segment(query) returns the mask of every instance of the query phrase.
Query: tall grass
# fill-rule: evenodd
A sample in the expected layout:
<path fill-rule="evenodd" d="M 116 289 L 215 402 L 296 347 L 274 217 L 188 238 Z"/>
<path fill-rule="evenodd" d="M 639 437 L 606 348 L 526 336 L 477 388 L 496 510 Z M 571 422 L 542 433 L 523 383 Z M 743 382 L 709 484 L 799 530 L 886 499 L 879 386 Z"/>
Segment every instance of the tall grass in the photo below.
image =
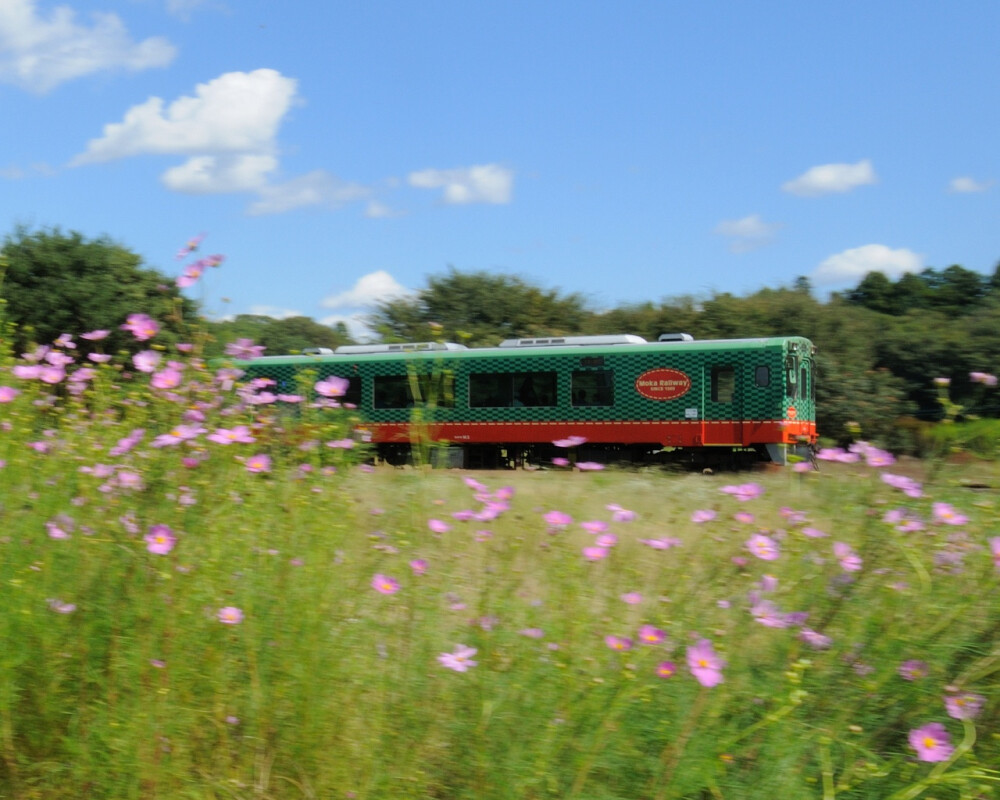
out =
<path fill-rule="evenodd" d="M 15 798 L 602 798 L 995 797 L 1000 759 L 1000 591 L 998 510 L 993 496 L 963 489 L 946 468 L 926 487 L 898 476 L 898 466 L 828 463 L 817 473 L 778 472 L 746 478 L 635 472 L 485 472 L 367 469 L 344 440 L 351 435 L 351 412 L 329 402 L 288 414 L 262 400 L 267 386 L 227 393 L 215 371 L 185 358 L 181 386 L 156 390 L 147 375 L 124 376 L 128 363 L 98 365 L 84 390 L 13 376 L 13 359 L 2 367 L 0 416 L 0 796 Z M 242 425 L 251 441 L 218 444 L 207 437 Z M 721 662 L 688 664 L 705 641 Z M 927 724 L 941 723 L 949 741 L 930 742 Z M 153 446 L 180 423 L 205 430 L 185 430 Z"/>

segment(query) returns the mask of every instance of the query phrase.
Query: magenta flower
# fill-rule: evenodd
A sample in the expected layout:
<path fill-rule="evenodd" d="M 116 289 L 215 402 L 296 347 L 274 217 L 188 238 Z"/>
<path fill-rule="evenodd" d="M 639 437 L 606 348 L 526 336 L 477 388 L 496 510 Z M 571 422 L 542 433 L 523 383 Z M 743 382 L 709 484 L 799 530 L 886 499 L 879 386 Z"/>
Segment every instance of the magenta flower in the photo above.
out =
<path fill-rule="evenodd" d="M 442 520 L 433 518 L 428 521 L 428 527 L 433 533 L 440 534 L 446 533 L 451 529 L 450 525 Z"/>
<path fill-rule="evenodd" d="M 627 651 L 631 649 L 634 644 L 630 638 L 613 635 L 609 635 L 605 637 L 605 644 L 610 648 L 617 651 Z"/>
<path fill-rule="evenodd" d="M 231 429 L 219 428 L 212 434 L 206 437 L 208 441 L 219 444 L 224 445 L 235 443 L 252 443 L 256 440 L 252 435 L 248 426 L 240 425 Z"/>
<path fill-rule="evenodd" d="M 559 510 L 554 510 L 544 514 L 544 519 L 550 529 L 562 529 L 572 523 L 572 517 L 568 514 Z"/>
<path fill-rule="evenodd" d="M 909 732 L 909 743 L 916 751 L 919 760 L 929 762 L 939 762 L 948 760 L 955 749 L 950 744 L 949 736 L 942 723 L 932 722 Z"/>
<path fill-rule="evenodd" d="M 599 547 L 608 548 L 614 547 L 617 543 L 618 539 L 616 535 L 609 533 L 598 536 L 595 540 L 595 545 Z"/>
<path fill-rule="evenodd" d="M 580 523 L 582 528 L 589 533 L 594 535 L 606 532 L 609 526 L 606 522 L 599 520 L 594 520 L 590 521 L 585 521 Z"/>
<path fill-rule="evenodd" d="M 657 676 L 665 679 L 673 677 L 677 673 L 677 668 L 675 663 L 671 661 L 665 661 L 658 664 L 656 668 L 656 672 Z"/>
<path fill-rule="evenodd" d="M 183 424 L 174 427 L 170 432 L 156 437 L 150 445 L 155 448 L 177 445 L 184 441 L 187 441 L 195 438 L 206 431 L 203 427 L 193 424 Z"/>
<path fill-rule="evenodd" d="M 594 562 L 602 560 L 607 556 L 608 552 L 607 548 L 596 546 L 589 546 L 582 549 L 584 558 L 589 561 Z"/>
<path fill-rule="evenodd" d="M 262 345 L 255 345 L 252 339 L 244 338 L 240 338 L 235 342 L 228 343 L 225 347 L 225 354 L 234 358 L 245 360 L 252 360 L 262 356 L 266 348 Z"/>
<path fill-rule="evenodd" d="M 12 401 L 20 394 L 19 390 L 15 389 L 12 387 L 0 385 L 0 403 L 8 403 Z"/>
<path fill-rule="evenodd" d="M 703 509 L 694 511 L 691 516 L 691 521 L 700 524 L 713 520 L 716 516 L 716 512 L 712 510 Z"/>
<path fill-rule="evenodd" d="M 333 398 L 343 396 L 346 392 L 349 384 L 349 380 L 335 376 L 331 376 L 316 383 L 314 387 L 317 393 L 325 397 L 329 397 Z"/>
<path fill-rule="evenodd" d="M 171 552 L 177 542 L 176 537 L 168 526 L 163 524 L 152 525 L 144 540 L 147 545 L 147 551 L 153 554 L 160 555 L 165 555 Z"/>
<path fill-rule="evenodd" d="M 166 390 L 177 388 L 180 384 L 182 380 L 182 373 L 178 370 L 173 368 L 170 368 L 154 373 L 149 383 L 153 388 Z"/>
<path fill-rule="evenodd" d="M 997 376 L 989 373 L 981 372 L 969 372 L 969 379 L 974 383 L 979 383 L 988 387 L 993 387 L 997 386 L 998 380 Z"/>
<path fill-rule="evenodd" d="M 950 525 L 965 525 L 968 521 L 968 517 L 958 511 L 950 504 L 942 502 L 934 502 L 932 505 L 933 516 L 935 521 Z"/>
<path fill-rule="evenodd" d="M 764 493 L 764 489 L 760 484 L 754 483 L 747 483 L 738 485 L 729 485 L 722 487 L 720 491 L 731 495 L 742 502 L 760 497 Z"/>
<path fill-rule="evenodd" d="M 437 658 L 438 662 L 443 666 L 449 669 L 459 672 L 466 672 L 472 667 L 476 666 L 479 662 L 472 660 L 472 656 L 476 655 L 478 649 L 459 644 L 456 647 L 455 651 L 451 653 L 441 653 Z"/>
<path fill-rule="evenodd" d="M 753 524 L 755 520 L 755 517 L 752 513 L 744 511 L 735 513 L 733 519 L 743 524 Z"/>
<path fill-rule="evenodd" d="M 606 509 L 612 512 L 612 519 L 616 522 L 629 522 L 635 520 L 637 516 L 635 512 L 624 508 L 617 504 L 612 503 L 605 505 Z"/>
<path fill-rule="evenodd" d="M 641 593 L 637 592 L 629 592 L 621 595 L 620 599 L 627 604 L 632 605 L 637 605 L 642 603 L 643 598 Z"/>
<path fill-rule="evenodd" d="M 97 341 L 102 340 L 109 335 L 110 331 L 106 330 L 96 330 L 87 333 L 81 334 L 80 338 L 90 341 Z"/>
<path fill-rule="evenodd" d="M 813 648 L 818 650 L 827 649 L 832 645 L 832 639 L 827 636 L 809 628 L 803 628 L 799 634 L 799 638 Z"/>
<path fill-rule="evenodd" d="M 693 675 L 703 687 L 713 687 L 723 682 L 722 668 L 726 665 L 715 652 L 711 642 L 706 639 L 701 639 L 696 644 L 689 647 L 686 653 L 687 663 Z"/>
<path fill-rule="evenodd" d="M 555 466 L 561 467 L 565 467 L 569 465 L 569 460 L 565 458 L 561 457 L 553 457 L 551 463 Z"/>
<path fill-rule="evenodd" d="M 270 471 L 272 463 L 271 458 L 265 454 L 258 454 L 245 460 L 245 466 L 247 471 L 253 473 L 265 473 Z"/>
<path fill-rule="evenodd" d="M 240 624 L 244 618 L 244 613 L 240 608 L 231 606 L 219 608 L 217 615 L 218 620 L 224 624 L 233 625 Z"/>
<path fill-rule="evenodd" d="M 409 562 L 409 566 L 415 575 L 423 575 L 427 571 L 428 565 L 426 560 L 422 559 L 414 559 Z"/>
<path fill-rule="evenodd" d="M 77 607 L 75 604 L 63 602 L 62 600 L 55 598 L 51 598 L 47 600 L 48 607 L 57 613 L 64 614 L 70 614 L 76 611 Z"/>
<path fill-rule="evenodd" d="M 985 697 L 978 694 L 967 692 L 963 692 L 958 694 L 946 696 L 945 703 L 948 715 L 953 718 L 961 720 L 965 720 L 972 719 L 978 715 L 985 704 Z"/>
<path fill-rule="evenodd" d="M 644 644 L 648 644 L 655 645 L 663 642 L 666 636 L 665 631 L 652 625 L 646 624 L 640 627 L 638 634 L 639 641 Z"/>
<path fill-rule="evenodd" d="M 381 594 L 390 595 L 397 593 L 400 588 L 399 582 L 395 578 L 379 573 L 374 576 L 371 584 L 373 589 Z"/>
<path fill-rule="evenodd" d="M 178 260 L 184 259 L 188 255 L 196 250 L 199 246 L 205 235 L 204 233 L 201 233 L 196 236 L 191 238 L 187 242 L 178 252 L 175 257 Z"/>
<path fill-rule="evenodd" d="M 858 554 L 847 544 L 842 542 L 834 542 L 833 547 L 834 554 L 839 560 L 841 568 L 847 572 L 861 571 L 862 567 L 862 560 Z"/>
<path fill-rule="evenodd" d="M 758 533 L 753 535 L 746 543 L 747 548 L 757 557 L 763 560 L 768 561 L 776 560 L 780 554 L 779 546 L 775 540 L 763 534 Z"/>
<path fill-rule="evenodd" d="M 587 437 L 572 435 L 563 439 L 553 440 L 552 444 L 561 448 L 570 448 L 578 446 L 586 442 L 587 441 Z"/>
<path fill-rule="evenodd" d="M 929 672 L 928 665 L 924 661 L 910 659 L 904 662 L 898 668 L 899 675 L 905 680 L 910 681 L 915 681 L 923 678 L 927 676 Z"/>
<path fill-rule="evenodd" d="M 1000 537 L 992 537 L 989 541 L 991 552 L 994 562 L 995 567 L 1000 571 Z"/>
<path fill-rule="evenodd" d="M 123 330 L 130 331 L 136 340 L 143 341 L 149 340 L 159 332 L 160 328 L 159 324 L 146 314 L 138 313 L 128 315 L 126 322 L 119 327 Z"/>
<path fill-rule="evenodd" d="M 132 361 L 135 368 L 139 371 L 145 373 L 152 373 L 156 368 L 162 357 L 160 353 L 152 350 L 145 350 L 136 354 L 132 357 Z"/>
<path fill-rule="evenodd" d="M 577 469 L 581 471 L 602 471 L 605 467 L 604 465 L 598 462 L 586 461 L 581 461 L 576 464 Z"/>
<path fill-rule="evenodd" d="M 638 540 L 643 544 L 655 550 L 665 550 L 683 544 L 681 539 L 673 537 L 662 537 L 664 538 L 646 539 Z"/>

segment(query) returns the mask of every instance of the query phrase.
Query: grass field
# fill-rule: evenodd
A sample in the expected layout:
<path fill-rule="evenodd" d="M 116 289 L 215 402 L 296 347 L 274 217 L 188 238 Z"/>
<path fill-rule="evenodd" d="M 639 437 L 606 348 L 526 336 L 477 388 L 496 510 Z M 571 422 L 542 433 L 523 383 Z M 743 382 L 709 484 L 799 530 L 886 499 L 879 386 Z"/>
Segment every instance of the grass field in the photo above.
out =
<path fill-rule="evenodd" d="M 329 402 L 290 418 L 254 401 L 266 387 L 228 395 L 223 378 L 193 360 L 170 367 L 184 376 L 166 387 L 154 371 L 130 380 L 103 363 L 78 393 L 33 377 L 15 377 L 11 360 L 0 374 L 0 798 L 588 798 L 996 798 L 1000 747 L 1000 471 L 993 464 L 900 464 L 874 448 L 860 450 L 857 464 L 823 460 L 820 472 L 775 471 L 722 475 L 614 471 L 457 472 L 365 467 L 350 438 L 350 415 Z"/>

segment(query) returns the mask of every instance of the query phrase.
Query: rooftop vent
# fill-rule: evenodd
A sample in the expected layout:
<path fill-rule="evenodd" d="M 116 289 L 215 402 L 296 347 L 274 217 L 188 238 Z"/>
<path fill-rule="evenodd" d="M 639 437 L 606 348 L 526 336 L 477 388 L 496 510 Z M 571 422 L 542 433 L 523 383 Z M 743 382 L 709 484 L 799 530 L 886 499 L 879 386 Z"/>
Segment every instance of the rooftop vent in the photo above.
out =
<path fill-rule="evenodd" d="M 646 340 L 639 336 L 628 334 L 619 334 L 617 335 L 600 335 L 514 339 L 504 340 L 499 346 L 503 348 L 559 346 L 594 346 L 628 344 L 647 344 Z"/>
<path fill-rule="evenodd" d="M 311 347 L 307 348 L 303 348 L 300 352 L 304 355 L 331 355 L 335 353 L 331 348 L 324 347 Z"/>
<path fill-rule="evenodd" d="M 465 345 L 448 342 L 422 342 L 418 343 L 373 344 L 353 345 L 346 345 L 338 347 L 335 352 L 339 355 L 348 355 L 386 353 L 396 353 L 426 351 L 455 351 L 468 349 Z"/>
<path fill-rule="evenodd" d="M 664 333 L 659 335 L 658 342 L 689 342 L 694 341 L 694 337 L 687 333 Z"/>

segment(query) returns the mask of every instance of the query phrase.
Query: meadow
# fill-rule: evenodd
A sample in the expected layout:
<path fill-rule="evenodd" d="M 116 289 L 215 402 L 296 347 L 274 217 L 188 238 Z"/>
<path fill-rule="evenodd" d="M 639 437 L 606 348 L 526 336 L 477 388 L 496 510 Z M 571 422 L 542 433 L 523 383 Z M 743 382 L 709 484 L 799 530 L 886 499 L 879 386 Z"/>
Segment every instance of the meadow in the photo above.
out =
<path fill-rule="evenodd" d="M 1000 511 L 996 499 L 1000 470 L 992 464 L 902 463 L 870 444 L 821 452 L 820 468 L 712 475 L 649 471 L 553 469 L 496 473 L 371 467 L 350 409 L 339 406 L 340 386 L 303 384 L 299 395 L 274 396 L 263 381 L 241 386 L 233 371 L 204 364 L 187 344 L 170 353 L 155 345 L 155 321 L 134 314 L 125 325 L 149 348 L 133 357 L 77 357 L 75 343 L 101 341 L 97 331 L 0 362 L 0 798 L 442 798 L 615 798 L 984 798 L 1000 796 Z"/>

